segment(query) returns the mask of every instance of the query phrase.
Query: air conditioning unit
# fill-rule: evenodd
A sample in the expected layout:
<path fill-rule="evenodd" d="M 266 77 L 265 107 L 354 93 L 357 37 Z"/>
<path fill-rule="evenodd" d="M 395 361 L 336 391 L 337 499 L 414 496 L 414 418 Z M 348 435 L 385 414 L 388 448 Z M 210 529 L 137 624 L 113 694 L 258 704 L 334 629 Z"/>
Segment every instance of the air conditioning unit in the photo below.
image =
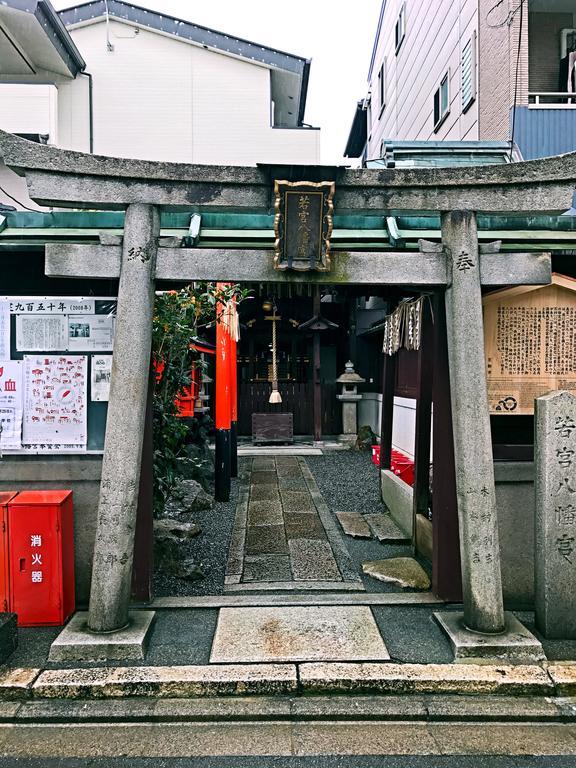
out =
<path fill-rule="evenodd" d="M 576 51 L 576 29 L 563 28 L 560 32 L 560 37 L 561 59 L 565 58 L 570 51 Z"/>

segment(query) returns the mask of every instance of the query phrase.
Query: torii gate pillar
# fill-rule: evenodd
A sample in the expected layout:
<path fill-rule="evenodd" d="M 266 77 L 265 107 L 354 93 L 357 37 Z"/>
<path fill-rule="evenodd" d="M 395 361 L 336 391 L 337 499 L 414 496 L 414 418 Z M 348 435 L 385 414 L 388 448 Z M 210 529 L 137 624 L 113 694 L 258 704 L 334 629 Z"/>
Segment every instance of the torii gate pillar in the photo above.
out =
<path fill-rule="evenodd" d="M 159 211 L 154 205 L 135 203 L 127 207 L 122 251 L 110 394 L 107 420 L 94 553 L 88 625 L 91 632 L 112 632 L 128 625 L 132 566 L 146 403 L 150 362 L 157 246 L 159 230 Z"/>
<path fill-rule="evenodd" d="M 436 613 L 436 618 L 449 636 L 457 661 L 470 658 L 501 655 L 508 660 L 531 661 L 544 657 L 540 644 L 511 613 L 504 613 L 502 588 L 499 537 L 485 362 L 479 251 L 476 214 L 469 211 L 454 211 L 442 214 L 442 239 L 447 262 L 448 285 L 445 292 L 450 385 L 452 407 L 454 455 L 462 569 L 463 613 Z"/>

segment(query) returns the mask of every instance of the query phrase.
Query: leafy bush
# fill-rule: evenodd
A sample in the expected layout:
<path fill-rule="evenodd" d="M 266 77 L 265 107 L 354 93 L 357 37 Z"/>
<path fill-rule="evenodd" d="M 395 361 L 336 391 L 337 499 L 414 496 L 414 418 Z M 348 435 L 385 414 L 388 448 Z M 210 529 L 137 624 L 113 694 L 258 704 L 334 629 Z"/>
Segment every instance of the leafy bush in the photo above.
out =
<path fill-rule="evenodd" d="M 184 288 L 161 293 L 156 296 L 153 324 L 152 356 L 155 373 L 155 382 L 153 402 L 154 476 L 154 516 L 161 516 L 165 504 L 180 477 L 179 459 L 185 456 L 185 447 L 188 429 L 183 420 L 178 417 L 177 396 L 183 388 L 190 385 L 191 369 L 194 362 L 200 365 L 199 353 L 190 348 L 191 341 L 208 327 L 215 325 L 217 315 L 226 302 L 234 298 L 239 302 L 246 298 L 247 292 L 234 285 L 195 283 Z M 200 433 L 205 442 L 207 438 L 205 431 Z"/>

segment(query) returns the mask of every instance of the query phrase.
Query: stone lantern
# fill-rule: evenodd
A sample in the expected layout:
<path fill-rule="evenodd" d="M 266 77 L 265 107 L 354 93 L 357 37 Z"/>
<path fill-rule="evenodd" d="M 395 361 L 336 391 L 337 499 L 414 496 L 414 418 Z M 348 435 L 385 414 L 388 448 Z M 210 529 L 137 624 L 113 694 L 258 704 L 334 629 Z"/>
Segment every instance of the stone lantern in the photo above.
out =
<path fill-rule="evenodd" d="M 357 402 L 362 399 L 362 395 L 358 393 L 358 385 L 366 381 L 354 371 L 354 366 L 352 362 L 348 361 L 345 366 L 345 372 L 335 382 L 342 385 L 342 392 L 336 396 L 342 403 L 343 434 L 339 437 L 341 441 L 353 444 L 356 440 L 357 436 Z"/>

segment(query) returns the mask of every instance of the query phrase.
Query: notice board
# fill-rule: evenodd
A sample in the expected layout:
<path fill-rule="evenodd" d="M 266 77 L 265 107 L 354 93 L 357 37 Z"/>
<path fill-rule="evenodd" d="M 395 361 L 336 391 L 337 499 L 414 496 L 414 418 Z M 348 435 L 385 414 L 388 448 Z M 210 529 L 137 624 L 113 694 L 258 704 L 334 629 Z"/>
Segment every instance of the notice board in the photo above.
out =
<path fill-rule="evenodd" d="M 117 302 L 113 297 L 0 296 L 0 449 L 10 453 L 78 453 L 103 451 Z"/>
<path fill-rule="evenodd" d="M 496 291 L 484 296 L 484 333 L 489 406 L 491 415 L 530 415 L 534 413 L 534 398 L 553 390 L 566 390 L 576 392 L 576 279 L 553 273 L 551 284 L 546 286 L 520 286 Z"/>

